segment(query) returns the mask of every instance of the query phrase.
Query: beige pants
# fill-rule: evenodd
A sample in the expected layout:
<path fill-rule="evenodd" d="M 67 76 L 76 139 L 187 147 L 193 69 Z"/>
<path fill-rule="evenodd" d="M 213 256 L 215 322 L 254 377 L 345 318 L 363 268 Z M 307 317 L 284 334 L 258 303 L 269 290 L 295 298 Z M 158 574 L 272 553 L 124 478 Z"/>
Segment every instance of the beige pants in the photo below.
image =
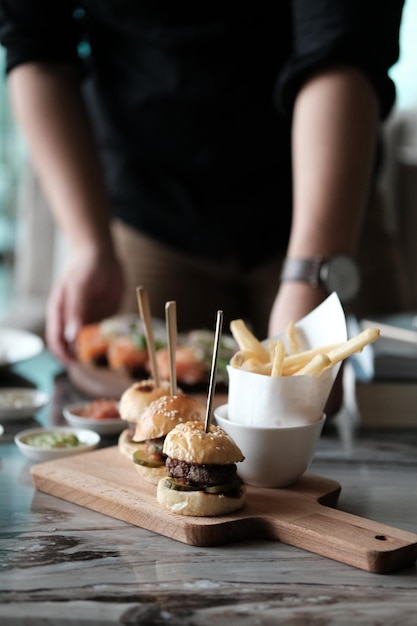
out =
<path fill-rule="evenodd" d="M 257 338 L 267 337 L 268 316 L 278 289 L 282 258 L 278 257 L 252 271 L 241 271 L 233 261 L 219 264 L 194 258 L 151 240 L 117 221 L 114 225 L 114 234 L 116 245 L 126 273 L 127 289 L 121 312 L 138 312 L 135 287 L 141 285 L 145 286 L 149 294 L 152 317 L 165 319 L 165 302 L 175 300 L 177 304 L 177 319 L 179 331 L 200 328 L 214 329 L 217 310 L 221 309 L 224 313 L 223 331 L 228 333 L 230 319 L 242 318 L 249 322 Z M 345 309 L 362 317 L 370 313 L 388 313 L 406 310 L 409 306 L 410 294 L 404 272 L 404 260 L 398 244 L 388 233 L 384 220 L 384 204 L 380 195 L 375 192 L 368 208 L 358 252 L 358 258 L 362 271 L 362 286 L 360 296 Z"/>
<path fill-rule="evenodd" d="M 179 331 L 201 328 L 214 330 L 218 309 L 224 312 L 223 331 L 228 332 L 230 320 L 237 318 L 243 318 L 249 321 L 257 337 L 266 337 L 269 313 L 278 288 L 280 271 L 282 260 L 278 257 L 253 271 L 241 271 L 234 262 L 216 263 L 191 257 L 155 241 L 116 221 L 113 230 L 118 252 L 124 266 L 127 280 L 127 288 L 121 312 L 137 312 L 138 308 L 135 290 L 136 286 L 143 285 L 148 291 L 152 317 L 165 319 L 165 303 L 170 300 L 175 300 L 177 304 L 177 322 Z"/>

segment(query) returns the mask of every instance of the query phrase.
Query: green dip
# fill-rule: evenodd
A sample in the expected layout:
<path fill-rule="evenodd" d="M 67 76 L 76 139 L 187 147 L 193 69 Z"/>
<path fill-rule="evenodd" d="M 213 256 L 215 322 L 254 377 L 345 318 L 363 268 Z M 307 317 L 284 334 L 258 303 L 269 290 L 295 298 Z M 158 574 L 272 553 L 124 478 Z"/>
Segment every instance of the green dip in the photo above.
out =
<path fill-rule="evenodd" d="M 46 449 L 65 448 L 72 448 L 85 445 L 84 443 L 80 441 L 74 433 L 67 432 L 59 433 L 47 432 L 30 436 L 25 441 L 25 443 L 34 447 Z"/>

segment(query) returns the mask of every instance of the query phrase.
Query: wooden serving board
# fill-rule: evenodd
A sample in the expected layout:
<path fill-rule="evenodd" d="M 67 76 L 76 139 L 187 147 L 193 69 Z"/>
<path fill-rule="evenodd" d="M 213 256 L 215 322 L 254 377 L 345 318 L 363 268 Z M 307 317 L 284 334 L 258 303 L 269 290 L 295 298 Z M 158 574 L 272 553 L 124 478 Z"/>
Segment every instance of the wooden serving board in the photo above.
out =
<path fill-rule="evenodd" d="M 141 480 L 132 462 L 121 455 L 116 446 L 34 465 L 31 470 L 35 486 L 38 490 L 191 545 L 200 546 L 213 546 L 250 539 L 276 540 L 375 573 L 388 573 L 413 564 L 417 558 L 417 535 L 334 509 L 341 489 L 338 482 L 306 473 L 292 488 L 272 489 L 248 487 L 246 503 L 240 511 L 223 516 L 213 517 L 190 517 L 174 514 L 163 507 L 156 501 L 156 486 Z"/>

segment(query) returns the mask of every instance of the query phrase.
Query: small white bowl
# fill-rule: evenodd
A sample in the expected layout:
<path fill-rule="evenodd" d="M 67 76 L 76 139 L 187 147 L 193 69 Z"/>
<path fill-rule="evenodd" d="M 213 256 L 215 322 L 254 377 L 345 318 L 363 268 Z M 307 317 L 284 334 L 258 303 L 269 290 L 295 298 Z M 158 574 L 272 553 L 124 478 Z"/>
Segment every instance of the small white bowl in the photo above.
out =
<path fill-rule="evenodd" d="M 72 426 L 78 428 L 87 428 L 96 432 L 102 435 L 107 435 L 118 434 L 123 430 L 127 428 L 127 422 L 119 418 L 114 418 L 94 419 L 89 417 L 85 417 L 79 414 L 82 409 L 89 403 L 76 403 L 68 405 L 63 408 L 63 414 L 67 422 Z"/>
<path fill-rule="evenodd" d="M 292 427 L 278 427 L 272 428 L 247 426 L 228 420 L 228 404 L 220 406 L 214 410 L 215 419 L 218 425 L 229 434 L 240 448 L 245 457 L 244 461 L 237 464 L 238 474 L 246 484 L 253 486 L 276 488 L 290 486 L 306 472 L 313 458 L 317 442 L 320 436 L 326 418 L 324 414 L 316 422 Z"/>
<path fill-rule="evenodd" d="M 78 454 L 95 449 L 100 441 L 100 436 L 95 432 L 90 430 L 62 427 L 52 427 L 50 428 L 39 428 L 29 429 L 22 431 L 15 436 L 15 443 L 23 454 L 30 459 L 37 462 L 47 461 Z M 44 448 L 28 444 L 26 440 L 35 435 L 71 433 L 76 435 L 81 443 L 81 445 L 76 447 L 60 448 Z"/>
<path fill-rule="evenodd" d="M 49 402 L 49 398 L 47 394 L 37 389 L 31 388 L 7 387 L 9 388 L 0 388 L 0 419 L 3 421 L 13 421 L 22 420 L 31 417 Z"/>

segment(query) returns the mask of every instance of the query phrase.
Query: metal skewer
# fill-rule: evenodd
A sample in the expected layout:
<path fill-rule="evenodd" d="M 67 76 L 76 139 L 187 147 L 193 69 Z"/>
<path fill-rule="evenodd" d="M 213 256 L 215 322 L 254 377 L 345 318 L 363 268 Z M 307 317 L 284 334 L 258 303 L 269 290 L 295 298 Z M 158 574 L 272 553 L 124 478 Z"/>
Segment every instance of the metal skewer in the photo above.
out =
<path fill-rule="evenodd" d="M 217 313 L 216 326 L 213 351 L 208 393 L 205 424 L 205 432 L 208 432 L 211 418 L 213 399 L 216 381 L 217 363 L 218 351 L 220 339 L 222 331 L 223 317 L 223 311 L 219 310 Z"/>

